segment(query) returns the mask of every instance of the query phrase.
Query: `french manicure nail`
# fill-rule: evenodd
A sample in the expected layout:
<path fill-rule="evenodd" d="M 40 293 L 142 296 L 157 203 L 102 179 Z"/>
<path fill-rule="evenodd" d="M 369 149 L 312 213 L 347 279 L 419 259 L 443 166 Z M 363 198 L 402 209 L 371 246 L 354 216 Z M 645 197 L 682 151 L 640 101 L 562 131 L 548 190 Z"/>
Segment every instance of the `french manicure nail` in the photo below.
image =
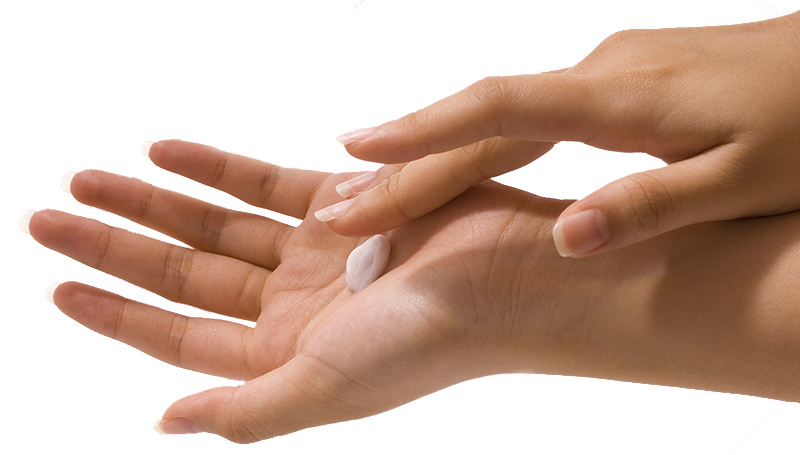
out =
<path fill-rule="evenodd" d="M 151 141 L 146 141 L 148 142 L 145 142 L 143 147 L 142 149 L 142 153 L 145 157 L 149 157 L 149 154 L 151 146 L 155 143 Z"/>
<path fill-rule="evenodd" d="M 203 431 L 198 428 L 194 423 L 187 419 L 178 418 L 176 419 L 165 419 L 157 421 L 153 426 L 153 429 L 158 433 L 162 435 L 175 434 L 191 434 L 202 433 Z"/>
<path fill-rule="evenodd" d="M 22 218 L 20 222 L 20 229 L 26 234 L 30 235 L 29 225 L 32 217 L 37 211 L 31 210 L 26 210 L 24 213 Z"/>
<path fill-rule="evenodd" d="M 61 184 L 61 190 L 67 193 L 71 193 L 71 182 L 74 177 L 77 173 L 73 171 L 67 171 L 69 172 L 65 173 L 62 179 Z"/>
<path fill-rule="evenodd" d="M 56 289 L 60 284 L 61 283 L 55 282 L 51 284 L 50 284 L 47 289 L 45 295 L 46 300 L 53 304 L 55 303 L 54 300 L 54 293 Z"/>
<path fill-rule="evenodd" d="M 346 198 L 364 190 L 374 181 L 377 173 L 376 171 L 370 171 L 340 184 L 335 187 L 336 192 L 342 197 Z"/>
<path fill-rule="evenodd" d="M 569 216 L 557 222 L 553 230 L 553 238 L 558 253 L 563 257 L 575 257 L 593 250 L 606 243 L 611 236 L 606 217 L 597 209 L 588 209 Z"/>
<path fill-rule="evenodd" d="M 372 135 L 379 127 L 370 127 L 356 130 L 339 136 L 338 135 L 337 140 L 343 145 L 348 145 L 365 139 Z"/>
<path fill-rule="evenodd" d="M 315 216 L 319 221 L 326 222 L 334 220 L 344 215 L 356 199 L 350 199 L 332 205 L 325 208 L 319 210 L 315 212 Z"/>

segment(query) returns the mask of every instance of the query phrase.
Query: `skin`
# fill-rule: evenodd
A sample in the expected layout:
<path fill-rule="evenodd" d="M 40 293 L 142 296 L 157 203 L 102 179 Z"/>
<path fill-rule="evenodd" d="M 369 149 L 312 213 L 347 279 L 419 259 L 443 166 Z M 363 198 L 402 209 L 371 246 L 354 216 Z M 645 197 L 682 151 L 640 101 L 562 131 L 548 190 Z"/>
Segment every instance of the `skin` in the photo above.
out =
<path fill-rule="evenodd" d="M 560 234 L 573 257 L 583 257 L 627 246 L 681 227 L 708 221 L 785 213 L 800 209 L 800 191 L 797 184 L 800 162 L 800 11 L 783 17 L 755 23 L 715 27 L 622 31 L 609 37 L 575 67 L 543 74 L 488 78 L 416 112 L 381 125 L 367 134 L 340 138 L 350 154 L 361 159 L 385 163 L 408 163 L 402 171 L 376 183 L 358 196 L 347 212 L 328 225 L 341 235 L 360 236 L 383 232 L 430 212 L 477 183 L 525 165 L 548 152 L 558 141 L 577 141 L 610 151 L 646 153 L 670 163 L 666 167 L 625 177 L 566 207 L 558 219 L 596 208 L 606 221 L 603 227 L 564 224 Z M 602 243 L 588 241 L 600 231 Z"/>
<path fill-rule="evenodd" d="M 333 187 L 355 174 L 329 174 L 280 168 L 197 144 L 164 140 L 153 145 L 149 156 L 156 165 L 227 192 L 251 204 L 303 219 L 296 229 L 255 214 L 231 211 L 133 179 L 98 171 L 79 172 L 71 182 L 71 192 L 78 201 L 121 215 L 192 246 L 194 250 L 175 246 L 52 209 L 34 213 L 29 226 L 31 235 L 44 246 L 173 300 L 217 313 L 257 322 L 254 328 L 222 320 L 188 318 L 79 283 L 67 282 L 55 289 L 54 303 L 68 316 L 91 329 L 179 367 L 246 381 L 242 386 L 212 389 L 179 400 L 165 411 L 161 428 L 168 433 L 211 432 L 243 444 L 311 427 L 376 414 L 466 379 L 507 372 L 529 372 L 586 376 L 756 395 L 785 400 L 800 400 L 796 373 L 800 367 L 800 283 L 794 278 L 800 262 L 800 214 L 701 224 L 625 249 L 579 261 L 561 258 L 548 236 L 559 214 L 571 202 L 545 199 L 489 181 L 473 187 L 447 205 L 387 233 L 393 248 L 386 274 L 355 295 L 346 288 L 344 272 L 347 255 L 362 239 L 338 236 L 312 214 L 333 201 Z"/>

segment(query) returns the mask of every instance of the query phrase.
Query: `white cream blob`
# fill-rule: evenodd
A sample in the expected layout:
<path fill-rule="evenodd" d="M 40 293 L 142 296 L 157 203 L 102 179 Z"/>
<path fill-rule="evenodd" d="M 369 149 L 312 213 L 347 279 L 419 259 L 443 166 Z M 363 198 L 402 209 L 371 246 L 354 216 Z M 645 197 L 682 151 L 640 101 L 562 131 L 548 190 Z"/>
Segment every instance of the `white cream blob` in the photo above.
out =
<path fill-rule="evenodd" d="M 357 292 L 364 288 L 377 279 L 383 272 L 388 262 L 391 248 L 388 238 L 383 235 L 379 234 L 369 238 L 368 240 L 353 250 L 348 257 L 346 264 L 346 282 L 348 286 L 353 292 Z"/>

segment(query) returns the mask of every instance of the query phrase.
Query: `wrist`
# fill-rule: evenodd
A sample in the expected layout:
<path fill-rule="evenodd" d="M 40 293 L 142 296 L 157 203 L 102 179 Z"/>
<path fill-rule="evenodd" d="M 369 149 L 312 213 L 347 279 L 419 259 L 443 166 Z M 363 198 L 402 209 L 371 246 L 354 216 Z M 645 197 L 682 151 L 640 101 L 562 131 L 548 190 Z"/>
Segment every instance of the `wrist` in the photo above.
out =
<path fill-rule="evenodd" d="M 526 285 L 512 311 L 514 324 L 506 335 L 504 347 L 508 371 L 581 376 L 745 394 L 788 400 L 800 400 L 800 388 L 794 378 L 800 363 L 800 311 L 795 304 L 800 291 L 794 277 L 800 263 L 800 213 L 777 217 L 704 224 L 685 228 L 621 250 L 582 259 L 559 258 L 550 240 L 537 239 L 528 248 L 536 250 L 525 266 Z M 542 233 L 554 221 L 554 217 L 543 224 Z"/>

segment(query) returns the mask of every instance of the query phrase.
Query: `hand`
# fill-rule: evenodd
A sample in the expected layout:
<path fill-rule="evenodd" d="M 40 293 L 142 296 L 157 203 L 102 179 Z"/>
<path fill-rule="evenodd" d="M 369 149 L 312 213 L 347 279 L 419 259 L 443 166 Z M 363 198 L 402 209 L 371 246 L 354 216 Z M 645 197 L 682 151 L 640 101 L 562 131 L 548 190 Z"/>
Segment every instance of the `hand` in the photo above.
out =
<path fill-rule="evenodd" d="M 72 281 L 56 287 L 53 302 L 67 315 L 89 328 L 130 345 L 161 360 L 183 368 L 246 381 L 245 385 L 211 390 L 179 400 L 166 411 L 160 426 L 165 432 L 213 432 L 238 442 L 251 442 L 313 426 L 375 414 L 465 379 L 506 371 L 510 362 L 499 348 L 507 334 L 497 330 L 505 322 L 505 306 L 511 304 L 510 290 L 489 276 L 518 275 L 521 249 L 496 247 L 529 195 L 493 184 L 457 204 L 388 234 L 394 247 L 385 276 L 355 295 L 345 287 L 344 266 L 348 254 L 361 240 L 337 235 L 307 213 L 331 202 L 332 188 L 349 176 L 284 169 L 189 142 L 165 141 L 152 145 L 149 157 L 159 166 L 227 192 L 255 205 L 305 220 L 296 228 L 253 214 L 228 210 L 128 178 L 97 171 L 78 172 L 69 185 L 76 200 L 117 214 L 164 233 L 196 249 L 171 245 L 80 217 L 50 210 L 38 212 L 30 219 L 29 232 L 40 244 L 174 301 L 243 320 L 256 321 L 255 328 L 226 321 L 182 316 Z"/>
<path fill-rule="evenodd" d="M 30 219 L 29 233 L 44 246 L 178 302 L 256 323 L 254 327 L 208 318 L 187 318 L 78 283 L 63 283 L 54 291 L 54 303 L 66 314 L 90 329 L 128 344 L 159 359 L 184 368 L 246 381 L 242 386 L 213 389 L 178 400 L 165 412 L 159 428 L 169 433 L 212 432 L 238 442 L 252 442 L 313 426 L 372 415 L 466 379 L 503 372 L 524 372 L 593 377 L 748 394 L 787 400 L 800 400 L 796 372 L 800 365 L 800 307 L 793 304 L 800 294 L 800 283 L 793 278 L 800 264 L 800 213 L 768 218 L 701 224 L 624 249 L 576 262 L 559 257 L 548 237 L 557 216 L 569 203 L 539 198 L 492 182 L 479 184 L 443 207 L 388 233 L 393 250 L 385 275 L 355 295 L 345 286 L 344 265 L 347 255 L 360 240 L 336 235 L 309 214 L 332 201 L 332 187 L 352 176 L 284 169 L 196 144 L 165 140 L 152 146 L 150 156 L 156 165 L 230 193 L 252 204 L 303 219 L 296 229 L 254 214 L 227 210 L 128 178 L 95 171 L 80 172 L 71 182 L 70 190 L 78 201 L 119 214 L 170 236 L 196 249 L 174 246 L 61 212 L 41 210 Z"/>
<path fill-rule="evenodd" d="M 345 186 L 343 194 L 363 191 L 350 206 L 320 213 L 334 231 L 344 235 L 365 235 L 381 232 L 428 213 L 480 181 L 526 165 L 551 149 L 556 141 L 579 141 L 599 148 L 624 152 L 644 152 L 670 163 L 667 167 L 625 177 L 572 204 L 561 215 L 552 235 L 562 256 L 582 257 L 623 247 L 680 227 L 708 221 L 784 213 L 800 209 L 800 107 L 800 12 L 780 18 L 752 24 L 703 28 L 626 31 L 612 35 L 584 60 L 564 71 L 535 75 L 489 78 L 417 112 L 374 128 L 364 129 L 339 137 L 353 157 L 386 163 L 411 162 L 383 172 L 371 182 Z"/>

